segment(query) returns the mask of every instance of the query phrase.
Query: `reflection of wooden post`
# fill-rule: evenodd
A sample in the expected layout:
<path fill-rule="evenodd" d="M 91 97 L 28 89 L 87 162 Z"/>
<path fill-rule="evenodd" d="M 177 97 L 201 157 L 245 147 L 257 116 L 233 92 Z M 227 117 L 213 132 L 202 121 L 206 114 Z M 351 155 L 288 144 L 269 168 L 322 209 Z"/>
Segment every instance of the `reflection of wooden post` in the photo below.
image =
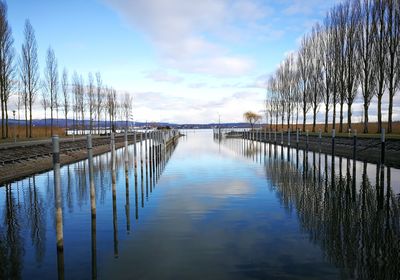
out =
<path fill-rule="evenodd" d="M 381 152 L 380 161 L 383 166 L 385 163 L 385 128 L 382 128 L 381 133 Z"/>
<path fill-rule="evenodd" d="M 129 161 L 128 152 L 128 133 L 126 128 L 125 131 L 124 135 L 125 147 L 125 162 L 128 162 Z"/>
<path fill-rule="evenodd" d="M 126 161 L 125 166 L 125 175 L 126 197 L 125 195 L 126 201 L 125 207 L 126 221 L 127 225 L 126 223 L 127 234 L 131 233 L 130 232 L 130 209 L 129 190 L 129 179 L 128 164 Z"/>
<path fill-rule="evenodd" d="M 136 141 L 137 143 L 137 137 L 135 129 L 133 133 L 134 133 L 134 167 L 136 170 L 137 166 L 137 145 Z"/>
<path fill-rule="evenodd" d="M 116 163 L 115 146 L 114 133 L 111 134 L 112 144 L 112 192 L 113 212 L 113 220 L 114 240 L 114 258 L 118 258 L 119 253 L 118 252 L 118 229 L 117 216 L 116 195 L 116 171 L 115 166 L 116 168 Z"/>
<path fill-rule="evenodd" d="M 96 201 L 95 197 L 94 172 L 93 156 L 92 143 L 92 136 L 90 133 L 87 137 L 87 149 L 88 153 L 89 173 L 90 190 L 91 208 L 91 238 L 92 268 L 92 279 L 97 279 L 97 256 L 96 233 Z"/>
<path fill-rule="evenodd" d="M 63 220 L 62 215 L 61 194 L 61 190 L 60 167 L 60 156 L 59 141 L 59 137 L 56 135 L 52 137 L 53 155 L 53 163 L 54 185 L 55 200 L 56 218 L 56 235 L 57 257 L 58 275 L 58 279 L 64 279 L 64 265 L 63 242 Z"/>
<path fill-rule="evenodd" d="M 335 154 L 335 129 L 332 129 L 332 153 L 331 151 L 333 157 Z"/>
<path fill-rule="evenodd" d="M 88 154 L 89 174 L 90 191 L 91 207 L 91 211 L 92 215 L 96 215 L 96 203 L 95 194 L 94 177 L 93 172 L 94 174 L 93 159 L 92 139 L 92 135 L 88 134 L 90 135 L 87 135 L 87 150 Z"/>

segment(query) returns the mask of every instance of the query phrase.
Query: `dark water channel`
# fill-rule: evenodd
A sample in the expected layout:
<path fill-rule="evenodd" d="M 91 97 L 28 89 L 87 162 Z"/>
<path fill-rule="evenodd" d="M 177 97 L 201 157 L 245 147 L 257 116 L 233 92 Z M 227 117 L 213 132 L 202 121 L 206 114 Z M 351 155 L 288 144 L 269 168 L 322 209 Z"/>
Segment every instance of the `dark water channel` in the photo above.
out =
<path fill-rule="evenodd" d="M 67 279 L 246 279 L 400 279 L 400 170 L 350 160 L 317 153 L 299 151 L 238 139 L 213 139 L 212 131 L 185 131 L 187 136 L 180 139 L 177 145 L 168 150 L 152 176 L 146 161 L 140 162 L 140 146 L 137 147 L 139 159 L 135 176 L 133 146 L 129 146 L 129 164 L 124 163 L 124 149 L 117 150 L 115 194 L 113 190 L 110 153 L 94 157 L 94 176 L 97 210 L 95 220 L 91 217 L 88 160 L 61 167 L 61 176 L 64 246 L 62 267 L 57 259 L 55 209 L 53 171 L 36 175 L 0 188 L 0 279 L 56 279 L 63 276 Z M 145 144 L 141 151 L 145 159 Z"/>

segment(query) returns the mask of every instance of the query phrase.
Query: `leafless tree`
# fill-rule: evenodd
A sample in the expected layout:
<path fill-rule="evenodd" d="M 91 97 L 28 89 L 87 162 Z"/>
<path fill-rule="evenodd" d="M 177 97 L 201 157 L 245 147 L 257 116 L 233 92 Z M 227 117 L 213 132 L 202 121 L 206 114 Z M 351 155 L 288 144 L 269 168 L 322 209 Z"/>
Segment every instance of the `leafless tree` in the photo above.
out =
<path fill-rule="evenodd" d="M 63 98 L 62 103 L 63 101 L 63 107 L 65 119 L 65 131 L 67 134 L 68 126 L 68 113 L 70 108 L 70 104 L 69 89 L 68 73 L 66 68 L 64 68 L 63 71 L 61 83 L 62 88 Z"/>
<path fill-rule="evenodd" d="M 24 89 L 26 90 L 27 100 L 26 104 L 29 110 L 29 135 L 27 130 L 26 136 L 32 138 L 32 114 L 33 104 L 38 91 L 39 85 L 39 67 L 37 53 L 37 45 L 35 36 L 33 28 L 28 19 L 25 23 L 24 34 L 24 42 L 22 46 L 21 59 L 20 68 L 21 78 L 24 84 Z"/>
<path fill-rule="evenodd" d="M 108 88 L 107 93 L 107 110 L 109 115 L 110 127 L 110 133 L 113 131 L 115 131 L 115 119 L 117 111 L 117 104 L 116 93 L 115 89 L 111 88 Z"/>
<path fill-rule="evenodd" d="M 89 126 L 90 134 L 92 134 L 93 128 L 93 118 L 96 107 L 96 102 L 95 89 L 93 76 L 91 72 L 88 75 L 88 82 L 87 89 L 88 99 L 89 119 Z"/>
<path fill-rule="evenodd" d="M 96 83 L 97 89 L 96 87 L 97 99 L 96 105 L 97 111 L 97 126 L 98 134 L 100 134 L 100 123 L 101 115 L 103 108 L 104 100 L 103 102 L 104 95 L 103 97 L 102 80 L 100 72 L 97 72 L 96 75 Z"/>
<path fill-rule="evenodd" d="M 47 137 L 47 109 L 48 109 L 50 104 L 49 99 L 49 94 L 47 90 L 42 90 L 41 92 L 42 94 L 40 102 L 44 110 L 45 129 L 45 134 Z"/>
<path fill-rule="evenodd" d="M 49 107 L 50 105 L 50 117 L 51 135 L 55 134 L 53 128 L 54 126 L 54 117 L 53 113 L 58 104 L 57 100 L 58 94 L 57 95 L 59 83 L 58 76 L 58 70 L 57 61 L 53 50 L 50 46 L 47 51 L 46 60 L 46 66 L 44 71 L 45 75 L 45 89 L 48 93 L 50 100 Z"/>
<path fill-rule="evenodd" d="M 305 36 L 302 40 L 300 49 L 298 55 L 298 61 L 297 63 L 300 77 L 299 81 L 299 85 L 300 91 L 302 95 L 303 131 L 305 131 L 306 121 L 306 116 L 311 107 L 310 88 L 310 66 L 312 62 L 310 47 L 310 42 L 309 36 Z"/>
<path fill-rule="evenodd" d="M 331 104 L 331 98 L 332 98 L 331 94 L 332 84 L 333 68 L 334 64 L 333 55 L 331 51 L 333 36 L 332 28 L 331 23 L 331 17 L 328 13 L 324 21 L 323 31 L 320 38 L 321 47 L 322 77 L 324 82 L 323 87 L 324 92 L 323 95 L 323 100 L 325 108 L 325 118 L 324 133 L 328 132 L 328 117 Z"/>
<path fill-rule="evenodd" d="M 13 45 L 14 41 L 12 34 L 11 28 L 8 23 L 7 14 L 7 6 L 5 2 L 1 1 L 0 4 L 0 86 L 1 120 L 1 130 L 2 138 L 8 137 L 8 106 L 9 98 L 12 92 L 12 89 L 15 85 L 15 72 L 14 57 L 15 53 Z"/>
<path fill-rule="evenodd" d="M 124 95 L 124 99 L 122 105 L 123 113 L 125 120 L 125 125 L 126 129 L 128 128 L 128 124 L 130 116 L 131 112 L 132 114 L 133 103 L 133 99 L 131 95 L 127 92 Z"/>
<path fill-rule="evenodd" d="M 360 78 L 364 105 L 363 103 L 364 113 L 364 133 L 368 133 L 368 113 L 370 102 L 374 93 L 373 89 L 374 89 L 376 81 L 373 71 L 373 65 L 371 59 L 373 52 L 376 36 L 373 23 L 374 21 L 373 4 L 373 0 L 357 0 L 358 4 L 358 8 L 357 10 L 360 19 L 357 32 L 357 38 L 359 58 L 361 62 L 360 66 Z"/>
<path fill-rule="evenodd" d="M 373 47 L 372 54 L 372 62 L 374 70 L 374 73 L 376 73 L 376 82 L 374 92 L 376 94 L 378 103 L 377 106 L 378 126 L 377 133 L 380 133 L 382 128 L 382 98 L 386 87 L 385 82 L 386 78 L 385 76 L 385 72 L 387 56 L 387 41 L 386 43 L 387 29 L 386 21 L 387 17 L 387 9 L 386 0 L 375 0 L 372 8 L 372 12 L 374 15 L 372 24 L 374 28 L 376 38 Z"/>
<path fill-rule="evenodd" d="M 400 4 L 398 0 L 387 0 L 387 36 L 385 37 L 387 46 L 387 50 L 388 56 L 387 55 L 386 74 L 386 80 L 388 87 L 389 98 L 388 119 L 388 128 L 387 126 L 388 133 L 391 133 L 393 129 L 392 127 L 393 99 L 396 92 L 400 86 L 400 19 Z"/>
<path fill-rule="evenodd" d="M 345 49 L 345 67 L 346 89 L 347 116 L 348 129 L 352 129 L 352 105 L 356 96 L 357 92 L 357 88 L 359 83 L 359 70 L 358 72 L 359 62 L 358 53 L 356 48 L 357 38 L 357 25 L 359 20 L 357 10 L 357 5 L 354 1 L 352 2 L 348 1 L 344 4 L 349 6 L 350 11 L 348 14 L 347 25 L 346 29 L 347 29 L 345 41 L 346 48 Z"/>

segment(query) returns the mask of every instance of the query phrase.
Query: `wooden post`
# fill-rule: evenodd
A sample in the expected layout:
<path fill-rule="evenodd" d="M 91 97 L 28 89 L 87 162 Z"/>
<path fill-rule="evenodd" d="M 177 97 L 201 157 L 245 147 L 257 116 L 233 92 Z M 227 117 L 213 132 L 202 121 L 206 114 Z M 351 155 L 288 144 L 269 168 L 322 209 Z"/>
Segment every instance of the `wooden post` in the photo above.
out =
<path fill-rule="evenodd" d="M 322 134 L 321 130 L 319 130 L 319 153 L 321 153 L 321 148 Z"/>
<path fill-rule="evenodd" d="M 56 237 L 57 255 L 58 279 L 64 279 L 64 265 L 63 242 L 63 219 L 62 214 L 61 191 L 60 165 L 60 161 L 59 136 L 55 135 L 52 138 L 53 160 L 53 165 L 54 187 L 55 202 L 56 218 Z"/>
<path fill-rule="evenodd" d="M 128 152 L 128 133 L 126 128 L 124 134 L 125 150 L 125 162 L 128 162 L 129 161 Z"/>
<path fill-rule="evenodd" d="M 332 129 L 332 156 L 336 155 L 335 154 L 335 129 Z"/>

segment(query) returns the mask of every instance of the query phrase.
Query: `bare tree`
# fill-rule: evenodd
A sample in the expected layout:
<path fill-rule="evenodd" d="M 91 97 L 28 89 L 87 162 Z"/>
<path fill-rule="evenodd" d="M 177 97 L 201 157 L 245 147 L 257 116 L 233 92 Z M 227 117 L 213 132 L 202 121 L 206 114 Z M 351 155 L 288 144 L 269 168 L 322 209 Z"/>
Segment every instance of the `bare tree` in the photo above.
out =
<path fill-rule="evenodd" d="M 377 133 L 380 133 L 382 129 L 382 98 L 386 87 L 385 82 L 386 78 L 385 76 L 385 72 L 387 56 L 387 44 L 386 40 L 387 32 L 387 27 L 386 23 L 387 15 L 387 9 L 386 0 L 375 0 L 372 8 L 372 12 L 374 15 L 372 24 L 374 28 L 376 38 L 373 50 L 372 60 L 374 71 L 376 74 L 375 95 L 376 94 L 378 103 L 377 106 L 378 126 Z"/>
<path fill-rule="evenodd" d="M 103 102 L 104 95 L 103 97 L 102 80 L 100 72 L 97 72 L 96 75 L 96 83 L 97 89 L 96 87 L 97 99 L 96 105 L 97 111 L 97 126 L 98 134 L 100 134 L 100 123 L 101 115 L 103 108 L 104 100 Z"/>
<path fill-rule="evenodd" d="M 126 129 L 128 128 L 128 124 L 131 112 L 132 112 L 133 104 L 133 99 L 131 95 L 127 92 L 126 92 L 124 96 L 124 99 L 122 105 L 123 113 L 125 120 L 125 125 Z"/>
<path fill-rule="evenodd" d="M 328 132 L 328 117 L 331 104 L 331 90 L 332 86 L 333 66 L 334 61 L 333 60 L 333 56 L 331 50 L 333 36 L 332 32 L 331 19 L 330 15 L 327 15 L 324 21 L 324 30 L 322 34 L 320 39 L 321 44 L 322 70 L 322 77 L 324 82 L 323 87 L 324 92 L 323 96 L 323 100 L 325 107 L 325 118 L 324 133 Z"/>
<path fill-rule="evenodd" d="M 358 11 L 360 19 L 357 32 L 357 38 L 359 57 L 361 62 L 360 77 L 363 98 L 364 104 L 363 103 L 364 113 L 364 133 L 368 133 L 368 111 L 371 99 L 372 99 L 374 92 L 373 90 L 375 86 L 376 80 L 373 73 L 373 65 L 371 59 L 373 52 L 376 36 L 373 23 L 374 21 L 373 4 L 373 0 L 358 0 Z"/>
<path fill-rule="evenodd" d="M 9 125 L 8 116 L 8 104 L 11 93 L 14 86 L 15 72 L 14 57 L 15 53 L 13 45 L 14 41 L 12 34 L 11 28 L 8 23 L 7 14 L 7 6 L 5 2 L 1 1 L 0 4 L 0 85 L 1 121 L 1 132 L 2 138 L 8 137 L 8 130 Z"/>
<path fill-rule="evenodd" d="M 70 104 L 69 90 L 68 79 L 68 73 L 66 68 L 64 68 L 63 71 L 61 83 L 63 96 L 63 107 L 65 119 L 65 131 L 67 135 L 68 125 L 68 115 Z"/>
<path fill-rule="evenodd" d="M 54 120 L 53 113 L 54 110 L 57 105 L 57 101 L 58 83 L 59 83 L 58 78 L 58 68 L 57 63 L 53 49 L 50 46 L 47 51 L 46 60 L 46 65 L 44 73 L 45 73 L 45 89 L 48 93 L 50 98 L 50 113 L 51 121 L 50 119 L 51 131 L 51 135 L 55 134 L 54 133 L 53 126 L 54 126 L 53 121 Z"/>
<path fill-rule="evenodd" d="M 20 69 L 21 77 L 23 81 L 26 94 L 27 100 L 26 104 L 29 110 L 29 136 L 28 131 L 26 136 L 32 138 L 32 114 L 33 104 L 35 100 L 39 86 L 39 67 L 37 53 L 37 45 L 35 36 L 33 28 L 28 19 L 27 21 L 26 19 L 24 33 L 25 40 L 22 46 Z"/>
<path fill-rule="evenodd" d="M 45 129 L 45 134 L 47 137 L 47 109 L 48 109 L 50 104 L 49 99 L 49 94 L 47 90 L 42 90 L 42 97 L 40 101 L 41 104 L 44 110 Z"/>
<path fill-rule="evenodd" d="M 115 119 L 117 111 L 117 106 L 116 93 L 115 89 L 111 88 L 108 88 L 107 93 L 107 110 L 109 115 L 110 127 L 110 133 L 113 131 L 115 131 Z"/>
<path fill-rule="evenodd" d="M 89 118 L 89 126 L 90 134 L 92 134 L 93 126 L 93 117 L 96 107 L 96 98 L 95 94 L 94 81 L 92 73 L 90 72 L 88 75 L 88 81 L 87 90 L 88 98 Z"/>
<path fill-rule="evenodd" d="M 79 113 L 80 93 L 80 78 L 76 71 L 73 73 L 72 82 L 73 102 L 73 107 L 72 105 L 73 111 L 73 124 L 74 134 L 78 133 L 77 132 L 79 119 Z"/>
<path fill-rule="evenodd" d="M 306 121 L 306 113 L 310 110 L 311 106 L 310 101 L 310 73 L 309 75 L 310 69 L 310 65 L 312 61 L 310 49 L 310 45 L 308 36 L 304 36 L 302 40 L 301 46 L 298 55 L 298 61 L 297 63 L 300 77 L 299 82 L 299 87 L 302 94 L 303 127 L 303 131 L 305 131 Z"/>
<path fill-rule="evenodd" d="M 357 4 L 353 1 L 350 5 L 349 1 L 344 4 L 349 6 L 350 12 L 348 13 L 347 28 L 346 36 L 345 41 L 346 48 L 345 49 L 345 64 L 346 92 L 347 114 L 347 119 L 348 129 L 352 129 L 352 105 L 356 96 L 357 92 L 357 87 L 359 83 L 359 75 L 358 70 L 359 64 L 358 53 L 356 48 L 357 40 L 356 34 L 357 30 L 357 25 L 359 20 L 357 10 Z"/>
<path fill-rule="evenodd" d="M 387 35 L 385 38 L 386 40 L 388 56 L 387 58 L 386 77 L 387 82 L 388 86 L 389 100 L 388 117 L 388 128 L 387 126 L 388 133 L 391 133 L 393 129 L 392 126 L 393 102 L 394 96 L 400 85 L 400 58 L 399 60 L 400 54 L 400 5 L 398 0 L 387 0 Z"/>

